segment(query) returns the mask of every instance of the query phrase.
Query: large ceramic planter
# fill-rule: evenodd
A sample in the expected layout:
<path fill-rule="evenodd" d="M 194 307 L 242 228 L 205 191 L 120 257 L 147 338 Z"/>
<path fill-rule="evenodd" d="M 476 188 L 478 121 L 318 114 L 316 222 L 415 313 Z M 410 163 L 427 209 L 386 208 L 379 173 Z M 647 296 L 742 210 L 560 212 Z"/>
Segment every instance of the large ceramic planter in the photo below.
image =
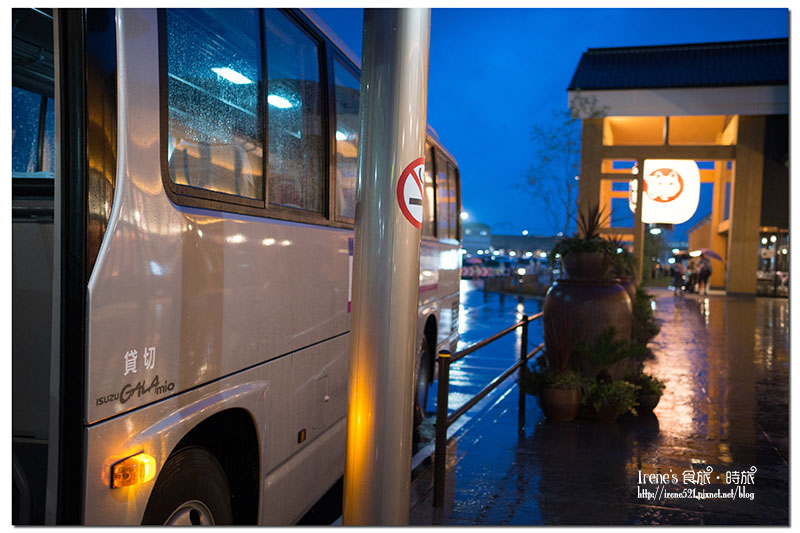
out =
<path fill-rule="evenodd" d="M 627 340 L 631 339 L 632 309 L 632 302 L 626 290 L 613 280 L 558 280 L 548 289 L 543 308 L 543 323 L 545 344 L 548 350 L 555 349 L 561 339 L 568 338 L 573 343 L 582 342 L 590 346 L 594 344 L 597 338 L 609 327 L 615 327 L 617 338 Z M 629 371 L 630 361 L 620 361 L 609 369 L 612 379 L 620 379 Z M 600 370 L 593 367 L 592 363 L 583 359 L 576 362 L 584 375 L 593 376 Z"/>
<path fill-rule="evenodd" d="M 630 298 L 632 303 L 635 301 L 636 295 L 636 291 L 637 287 L 634 281 L 630 278 L 618 278 L 617 283 L 625 289 L 628 294 Z"/>
<path fill-rule="evenodd" d="M 572 280 L 591 280 L 602 279 L 610 266 L 610 261 L 608 257 L 605 253 L 597 252 L 572 252 L 562 258 L 562 265 L 568 278 Z"/>
<path fill-rule="evenodd" d="M 550 420 L 564 422 L 568 422 L 574 420 L 577 416 L 580 405 L 580 390 L 571 388 L 567 389 L 550 386 L 544 386 L 540 392 L 539 399 L 541 407 L 546 417 Z"/>

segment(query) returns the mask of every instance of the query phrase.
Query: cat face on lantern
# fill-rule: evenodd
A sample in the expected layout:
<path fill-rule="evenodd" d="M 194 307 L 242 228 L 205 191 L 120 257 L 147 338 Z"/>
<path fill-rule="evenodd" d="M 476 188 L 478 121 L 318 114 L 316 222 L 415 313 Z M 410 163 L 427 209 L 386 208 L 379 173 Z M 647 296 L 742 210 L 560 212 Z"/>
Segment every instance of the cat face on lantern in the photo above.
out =
<path fill-rule="evenodd" d="M 669 202 L 676 199 L 681 193 L 684 187 L 684 183 L 679 173 L 673 169 L 667 168 L 661 168 L 644 177 L 644 191 L 650 199 L 660 202 Z"/>

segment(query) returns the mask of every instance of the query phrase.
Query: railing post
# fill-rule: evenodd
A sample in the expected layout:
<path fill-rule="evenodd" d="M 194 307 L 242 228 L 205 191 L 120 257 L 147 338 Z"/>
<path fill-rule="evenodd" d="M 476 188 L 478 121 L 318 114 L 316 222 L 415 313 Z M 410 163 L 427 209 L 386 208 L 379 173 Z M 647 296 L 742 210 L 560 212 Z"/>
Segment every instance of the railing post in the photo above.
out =
<path fill-rule="evenodd" d="M 529 320 L 528 315 L 523 315 L 522 320 L 522 330 L 520 348 L 520 358 L 523 362 L 519 371 L 519 388 L 518 417 L 518 432 L 524 430 L 526 403 L 526 393 L 523 389 L 522 385 L 523 373 L 527 373 L 528 333 Z"/>
<path fill-rule="evenodd" d="M 434 507 L 441 507 L 444 502 L 444 493 L 446 470 L 447 436 L 448 403 L 449 383 L 450 351 L 444 350 L 438 353 L 439 369 L 437 393 L 437 410 L 435 428 L 434 483 L 434 498 L 433 503 Z"/>

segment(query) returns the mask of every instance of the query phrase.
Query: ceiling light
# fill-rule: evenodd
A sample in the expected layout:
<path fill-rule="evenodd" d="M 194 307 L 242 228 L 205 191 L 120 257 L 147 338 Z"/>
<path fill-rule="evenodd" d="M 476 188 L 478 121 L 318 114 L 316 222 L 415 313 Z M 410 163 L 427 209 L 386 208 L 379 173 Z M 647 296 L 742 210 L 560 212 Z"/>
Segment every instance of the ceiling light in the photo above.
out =
<path fill-rule="evenodd" d="M 253 83 L 251 80 L 240 73 L 227 67 L 219 68 L 212 68 L 211 70 L 220 76 L 224 78 L 234 84 L 241 85 Z"/>

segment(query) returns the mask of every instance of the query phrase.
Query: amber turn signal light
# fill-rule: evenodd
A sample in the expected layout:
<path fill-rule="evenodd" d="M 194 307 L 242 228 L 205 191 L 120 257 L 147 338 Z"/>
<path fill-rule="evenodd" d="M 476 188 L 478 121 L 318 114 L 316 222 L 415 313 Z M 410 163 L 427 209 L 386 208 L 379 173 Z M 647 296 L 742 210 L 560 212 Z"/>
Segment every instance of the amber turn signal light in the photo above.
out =
<path fill-rule="evenodd" d="M 123 460 L 112 466 L 111 479 L 111 488 L 117 488 L 129 486 L 143 483 L 151 480 L 155 477 L 156 471 L 156 466 L 155 459 L 151 456 L 144 453 L 140 453 Z"/>

